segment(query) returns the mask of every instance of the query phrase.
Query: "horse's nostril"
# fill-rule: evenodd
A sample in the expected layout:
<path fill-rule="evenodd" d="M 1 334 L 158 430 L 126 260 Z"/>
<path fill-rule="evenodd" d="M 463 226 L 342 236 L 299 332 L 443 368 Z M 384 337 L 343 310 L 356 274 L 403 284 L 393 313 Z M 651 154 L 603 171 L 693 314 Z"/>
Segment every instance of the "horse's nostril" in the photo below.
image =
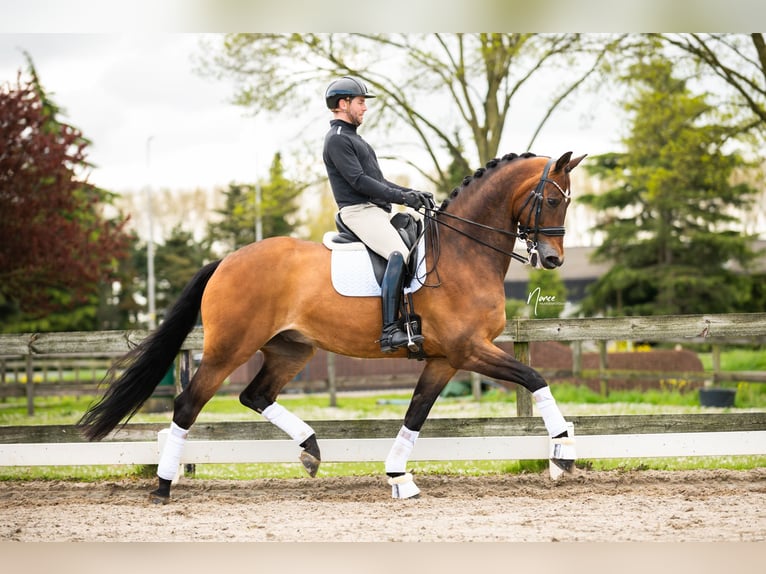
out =
<path fill-rule="evenodd" d="M 559 267 L 564 262 L 557 256 L 549 256 L 545 258 L 546 262 L 547 263 L 549 268 Z"/>

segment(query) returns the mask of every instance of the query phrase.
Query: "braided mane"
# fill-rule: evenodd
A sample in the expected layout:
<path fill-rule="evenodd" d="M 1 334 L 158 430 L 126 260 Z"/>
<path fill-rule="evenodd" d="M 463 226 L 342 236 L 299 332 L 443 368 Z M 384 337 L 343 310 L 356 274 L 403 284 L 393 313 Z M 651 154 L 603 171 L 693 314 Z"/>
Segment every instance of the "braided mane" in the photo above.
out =
<path fill-rule="evenodd" d="M 509 162 L 521 158 L 537 157 L 535 153 L 527 152 L 520 155 L 515 153 L 510 153 L 505 155 L 500 158 L 495 158 L 487 162 L 486 166 L 476 170 L 473 175 L 466 176 L 463 180 L 460 185 L 453 189 L 448 198 L 443 201 L 439 207 L 439 211 L 445 210 L 449 204 L 451 200 L 455 198 L 461 191 L 475 180 L 482 177 L 487 171 L 495 168 L 503 162 Z"/>

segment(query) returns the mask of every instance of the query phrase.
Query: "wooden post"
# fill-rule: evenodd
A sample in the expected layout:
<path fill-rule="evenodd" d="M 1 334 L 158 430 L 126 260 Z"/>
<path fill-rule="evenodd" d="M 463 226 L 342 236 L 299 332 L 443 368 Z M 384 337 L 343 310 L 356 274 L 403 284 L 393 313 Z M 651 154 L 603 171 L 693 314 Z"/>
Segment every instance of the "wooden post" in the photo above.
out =
<path fill-rule="evenodd" d="M 721 348 L 719 344 L 713 343 L 711 349 L 712 353 L 712 357 L 713 379 L 711 383 L 706 382 L 705 386 L 708 387 L 712 386 L 713 383 L 717 383 L 720 377 L 721 369 Z"/>
<path fill-rule="evenodd" d="M 606 372 L 608 367 L 607 350 L 607 341 L 603 340 L 598 341 L 599 357 L 599 373 L 600 391 L 601 395 L 605 397 L 609 395 L 608 382 L 608 376 Z"/>
<path fill-rule="evenodd" d="M 33 368 L 32 355 L 28 354 L 26 357 L 26 386 L 27 408 L 27 412 L 28 416 L 34 416 L 34 372 Z"/>
<path fill-rule="evenodd" d="M 178 357 L 178 365 L 177 374 L 175 382 L 176 390 L 177 395 L 187 387 L 191 380 L 193 360 L 193 352 L 187 349 L 181 351 Z M 194 476 L 196 472 L 196 464 L 192 463 L 183 465 L 183 474 L 189 476 Z"/>
<path fill-rule="evenodd" d="M 481 377 L 478 373 L 474 372 L 470 372 L 470 378 L 472 390 L 472 394 L 475 401 L 480 401 L 482 396 L 481 383 Z"/>
<path fill-rule="evenodd" d="M 327 377 L 329 397 L 329 407 L 337 407 L 337 386 L 335 364 L 335 354 L 331 352 L 327 352 Z"/>
<path fill-rule="evenodd" d="M 573 377 L 576 381 L 580 379 L 582 374 L 582 341 L 578 340 L 572 342 L 571 346 L 572 350 L 572 371 Z"/>
<path fill-rule="evenodd" d="M 517 386 L 516 392 L 517 410 L 517 416 L 522 417 L 531 417 L 533 414 L 532 401 L 532 397 L 531 393 L 521 386 Z M 529 342 L 517 342 L 514 342 L 514 352 L 515 358 L 526 365 L 530 364 Z"/>
<path fill-rule="evenodd" d="M 182 350 L 178 359 L 178 376 L 176 382 L 176 386 L 177 394 L 183 391 L 187 387 L 191 380 L 192 372 L 193 354 L 191 350 Z"/>

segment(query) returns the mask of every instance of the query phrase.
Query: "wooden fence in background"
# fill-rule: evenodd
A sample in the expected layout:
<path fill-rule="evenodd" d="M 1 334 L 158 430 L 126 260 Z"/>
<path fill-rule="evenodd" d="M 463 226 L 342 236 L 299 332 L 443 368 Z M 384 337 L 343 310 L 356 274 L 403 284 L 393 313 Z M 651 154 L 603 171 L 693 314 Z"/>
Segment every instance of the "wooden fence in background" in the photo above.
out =
<path fill-rule="evenodd" d="M 720 346 L 728 342 L 766 342 L 766 313 L 669 316 L 554 319 L 513 319 L 508 321 L 504 332 L 497 342 L 513 342 L 515 356 L 522 362 L 529 363 L 529 345 L 534 342 L 553 341 L 571 343 L 574 350 L 573 378 L 596 377 L 604 384 L 612 376 L 638 377 L 651 375 L 645 372 L 617 372 L 609 369 L 606 348 L 607 341 L 626 341 L 698 343 L 707 342 L 713 345 L 714 373 L 662 373 L 664 378 L 679 377 L 711 383 L 730 380 L 766 382 L 766 374 L 759 372 L 721 372 L 717 357 Z M 41 366 L 68 356 L 84 362 L 86 357 L 101 357 L 101 367 L 106 368 L 114 357 L 125 353 L 149 334 L 147 330 L 129 331 L 78 332 L 0 335 L 0 396 L 27 396 L 28 413 L 34 414 L 34 398 L 36 394 L 79 394 L 96 392 L 97 383 L 93 380 L 71 384 L 21 384 L 16 377 L 13 381 L 7 380 L 7 365 L 16 360 L 16 368 L 23 362 L 26 381 L 32 381 Z M 202 349 L 203 331 L 197 327 L 187 338 L 180 353 L 176 371 L 177 387 L 184 387 L 191 374 L 193 354 Z M 593 340 L 598 346 L 601 358 L 598 371 L 584 371 L 578 359 L 581 343 Z M 520 388 L 517 392 L 517 413 L 521 416 L 531 416 L 531 396 Z M 327 373 L 311 373 L 314 378 L 325 381 L 332 400 L 337 387 L 333 366 L 328 364 Z M 173 386 L 160 386 L 157 395 L 172 395 L 175 391 Z M 99 361 L 92 359 L 87 368 L 94 374 Z M 473 377 L 475 388 L 480 385 L 479 377 Z M 414 386 L 416 376 L 406 385 Z"/>

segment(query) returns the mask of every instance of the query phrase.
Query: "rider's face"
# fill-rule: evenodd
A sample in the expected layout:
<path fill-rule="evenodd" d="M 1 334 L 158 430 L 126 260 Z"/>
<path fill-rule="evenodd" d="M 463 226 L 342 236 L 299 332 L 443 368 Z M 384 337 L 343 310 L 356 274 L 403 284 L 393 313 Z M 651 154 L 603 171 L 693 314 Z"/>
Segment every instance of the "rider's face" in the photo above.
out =
<path fill-rule="evenodd" d="M 362 124 L 364 115 L 367 110 L 367 108 L 364 96 L 357 96 L 350 100 L 351 101 L 346 100 L 347 105 L 345 111 L 348 120 L 352 125 L 357 126 Z"/>

